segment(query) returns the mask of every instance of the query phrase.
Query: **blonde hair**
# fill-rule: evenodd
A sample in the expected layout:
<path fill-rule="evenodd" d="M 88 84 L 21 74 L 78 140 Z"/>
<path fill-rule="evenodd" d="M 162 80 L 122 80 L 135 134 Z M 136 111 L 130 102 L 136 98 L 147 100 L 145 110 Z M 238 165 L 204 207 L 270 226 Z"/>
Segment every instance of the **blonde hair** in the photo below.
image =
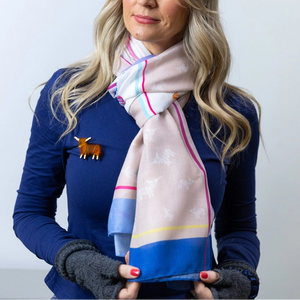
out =
<path fill-rule="evenodd" d="M 193 93 L 198 105 L 201 116 L 201 126 L 207 143 L 223 163 L 225 158 L 230 158 L 247 147 L 251 137 L 251 128 L 248 119 L 225 103 L 224 99 L 227 89 L 236 94 L 246 103 L 252 100 L 256 103 L 260 114 L 260 106 L 254 98 L 244 91 L 225 82 L 230 70 L 231 59 L 230 50 L 222 28 L 219 15 L 218 0 L 184 0 L 189 7 L 188 23 L 183 36 L 183 40 L 185 51 L 195 67 L 196 77 Z M 90 56 L 83 60 L 70 66 L 62 76 L 70 77 L 65 85 L 56 88 L 54 84 L 51 100 L 51 107 L 54 115 L 57 119 L 57 110 L 62 109 L 66 118 L 67 127 L 62 136 L 66 135 L 76 127 L 78 113 L 84 108 L 100 100 L 107 92 L 107 87 L 115 78 L 113 73 L 115 53 L 119 54 L 129 35 L 123 21 L 122 0 L 108 0 L 95 20 L 94 34 L 95 50 Z M 221 140 L 223 147 L 218 152 L 214 141 L 222 129 L 226 129 L 226 134 Z M 219 127 L 216 132 L 211 131 L 211 123 L 216 118 L 219 122 Z M 60 78 L 56 81 L 59 83 Z"/>

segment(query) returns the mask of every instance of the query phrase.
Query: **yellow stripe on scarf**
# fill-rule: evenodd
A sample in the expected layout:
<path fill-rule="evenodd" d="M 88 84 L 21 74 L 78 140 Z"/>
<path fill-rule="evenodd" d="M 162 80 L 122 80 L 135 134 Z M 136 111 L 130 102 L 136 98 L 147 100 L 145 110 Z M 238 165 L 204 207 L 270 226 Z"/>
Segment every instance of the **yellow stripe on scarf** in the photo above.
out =
<path fill-rule="evenodd" d="M 204 228 L 208 228 L 208 224 L 203 224 L 199 225 L 190 225 L 182 226 L 164 227 L 155 229 L 144 232 L 136 235 L 132 235 L 132 239 L 136 239 L 146 235 L 158 232 L 165 231 L 177 230 L 188 229 Z"/>

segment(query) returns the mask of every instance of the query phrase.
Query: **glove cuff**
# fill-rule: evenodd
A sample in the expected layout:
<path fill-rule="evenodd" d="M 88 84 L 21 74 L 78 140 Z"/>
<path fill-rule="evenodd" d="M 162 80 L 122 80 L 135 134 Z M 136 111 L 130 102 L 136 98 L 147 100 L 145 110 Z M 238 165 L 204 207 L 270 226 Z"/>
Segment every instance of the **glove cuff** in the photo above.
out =
<path fill-rule="evenodd" d="M 55 259 L 55 267 L 59 274 L 65 279 L 69 280 L 74 281 L 74 278 L 71 278 L 68 272 L 67 273 L 66 262 L 68 257 L 75 252 L 79 251 L 86 250 L 94 251 L 99 253 L 98 249 L 97 248 L 93 243 L 87 240 L 83 240 L 77 239 L 79 240 L 74 240 L 64 245 L 58 252 Z"/>
<path fill-rule="evenodd" d="M 249 299 L 253 299 L 257 297 L 259 290 L 259 278 L 254 268 L 248 264 L 242 261 L 238 261 L 232 260 L 231 261 L 227 261 L 219 265 L 216 269 L 231 270 L 235 270 L 241 273 L 246 276 L 249 280 L 251 284 L 251 291 L 249 296 L 248 297 Z"/>

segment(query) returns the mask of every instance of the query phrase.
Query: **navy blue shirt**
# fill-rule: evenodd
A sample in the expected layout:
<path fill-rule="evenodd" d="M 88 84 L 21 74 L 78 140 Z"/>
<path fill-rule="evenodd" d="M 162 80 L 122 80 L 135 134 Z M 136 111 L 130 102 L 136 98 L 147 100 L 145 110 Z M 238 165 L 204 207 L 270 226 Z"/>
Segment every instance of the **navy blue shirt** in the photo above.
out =
<path fill-rule="evenodd" d="M 49 103 L 54 83 L 65 70 L 58 70 L 42 90 L 36 109 L 36 116 L 33 120 L 31 135 L 22 178 L 14 211 L 14 230 L 26 247 L 49 264 L 54 265 L 57 252 L 64 245 L 74 239 L 86 239 L 94 242 L 102 253 L 114 259 L 123 260 L 114 255 L 113 238 L 107 235 L 107 221 L 114 190 L 119 173 L 131 142 L 139 130 L 134 120 L 116 100 L 108 93 L 99 101 L 83 110 L 78 117 L 78 124 L 72 132 L 60 139 L 61 134 L 65 131 L 66 126 L 54 118 Z M 256 269 L 259 258 L 259 243 L 256 233 L 255 192 L 255 169 L 259 140 L 258 120 L 255 107 L 233 94 L 228 94 L 225 100 L 230 106 L 244 115 L 250 123 L 252 130 L 251 140 L 247 148 L 235 158 L 225 161 L 225 168 L 223 168 L 218 158 L 205 142 L 200 124 L 200 116 L 195 98 L 191 96 L 184 109 L 185 114 L 192 138 L 206 169 L 212 205 L 216 215 L 215 232 L 218 248 L 217 263 L 233 260 L 244 261 Z M 53 267 L 45 280 L 48 286 L 58 298 L 94 298 L 92 293 L 67 280 L 62 279 Z M 177 291 L 168 289 L 165 283 L 142 284 L 139 298 L 176 298 L 185 297 Z M 103 160 L 80 159 L 80 150 L 74 136 L 82 138 L 92 137 L 90 143 L 101 144 L 104 154 Z M 56 202 L 66 185 L 68 204 L 68 220 L 69 226 L 67 232 L 55 222 Z M 222 146 L 216 141 L 217 148 Z"/>

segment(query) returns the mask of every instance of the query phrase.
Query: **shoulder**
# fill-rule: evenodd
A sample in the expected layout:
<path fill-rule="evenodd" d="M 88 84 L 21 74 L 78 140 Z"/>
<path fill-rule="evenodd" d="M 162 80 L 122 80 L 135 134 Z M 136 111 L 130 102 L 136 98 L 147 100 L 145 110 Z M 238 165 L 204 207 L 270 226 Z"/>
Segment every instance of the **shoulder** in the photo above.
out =
<path fill-rule="evenodd" d="M 236 111 L 246 118 L 249 122 L 251 124 L 257 122 L 258 122 L 258 116 L 255 104 L 252 100 L 239 94 L 228 88 L 224 93 L 223 95 L 223 99 L 226 104 L 232 109 Z M 197 102 L 193 93 L 191 93 L 189 100 L 189 101 L 186 106 L 185 109 L 189 108 L 193 110 L 194 111 L 198 111 L 198 106 Z"/>
<path fill-rule="evenodd" d="M 58 88 L 62 87 L 63 86 L 67 83 L 67 78 L 66 80 L 65 75 L 67 71 L 67 69 L 60 69 L 55 72 L 45 84 L 40 93 L 40 95 L 36 108 L 36 113 L 37 113 L 42 109 L 49 108 L 50 110 L 50 103 L 52 96 Z"/>
<path fill-rule="evenodd" d="M 257 123 L 258 121 L 258 116 L 256 108 L 254 102 L 250 99 L 229 89 L 228 88 L 224 94 L 224 102 L 233 109 L 242 115 L 248 120 L 250 124 Z"/>
<path fill-rule="evenodd" d="M 228 89 L 225 94 L 224 98 L 224 102 L 247 119 L 251 128 L 251 135 L 250 140 L 246 149 L 246 151 L 242 151 L 244 154 L 243 159 L 248 159 L 248 162 L 252 161 L 254 167 L 256 163 L 257 155 L 260 137 L 259 119 L 256 107 L 254 101 L 248 98 L 243 95 Z M 250 159 L 246 157 L 250 155 Z"/>
<path fill-rule="evenodd" d="M 42 93 L 46 94 L 47 92 L 48 96 L 54 93 L 57 89 L 62 87 L 67 84 L 73 74 L 77 72 L 76 71 L 75 69 L 62 68 L 62 69 L 57 70 L 50 78 L 46 83 L 42 91 Z"/>
<path fill-rule="evenodd" d="M 40 108 L 44 109 L 46 108 L 50 113 L 52 107 L 52 111 L 56 111 L 56 113 L 61 115 L 62 117 L 64 113 L 59 110 L 60 104 L 60 93 L 54 97 L 52 97 L 58 89 L 59 89 L 65 86 L 69 81 L 72 75 L 73 75 L 78 71 L 75 69 L 64 68 L 56 71 L 45 84 L 42 90 L 41 91 L 39 101 L 38 101 L 36 109 L 38 110 Z"/>
<path fill-rule="evenodd" d="M 256 107 L 255 102 L 249 98 L 230 89 L 227 90 L 224 96 L 224 102 L 237 112 L 239 113 L 247 119 L 251 128 L 251 137 L 250 141 L 248 145 L 248 150 L 252 148 L 252 153 L 256 153 L 258 148 L 260 136 L 259 122 L 259 118 Z"/>
<path fill-rule="evenodd" d="M 68 81 L 70 77 L 68 69 L 59 69 L 54 73 L 46 83 L 42 90 L 41 90 L 39 99 L 35 108 L 35 117 L 33 121 L 33 130 L 40 130 L 47 131 L 51 129 L 51 132 L 59 136 L 64 132 L 65 128 L 64 122 L 65 116 L 59 105 L 60 97 L 56 97 L 51 104 L 52 97 L 56 90 L 65 85 Z M 55 111 L 56 116 L 52 113 Z"/>

